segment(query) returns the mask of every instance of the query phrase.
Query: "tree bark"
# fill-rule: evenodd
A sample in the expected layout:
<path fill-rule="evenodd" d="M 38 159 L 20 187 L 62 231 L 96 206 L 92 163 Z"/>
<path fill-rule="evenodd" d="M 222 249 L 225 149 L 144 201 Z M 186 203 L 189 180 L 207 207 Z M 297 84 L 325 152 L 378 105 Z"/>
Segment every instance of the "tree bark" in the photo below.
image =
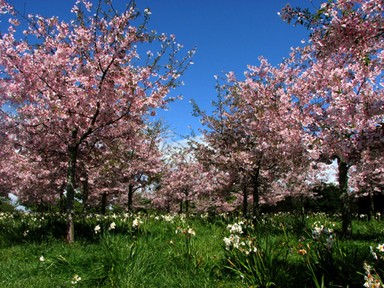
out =
<path fill-rule="evenodd" d="M 75 239 L 74 230 L 74 218 L 73 220 L 74 213 L 73 209 L 75 193 L 76 164 L 77 160 L 78 146 L 76 145 L 74 146 L 69 146 L 68 148 L 69 156 L 67 176 L 66 197 L 66 202 L 67 224 L 67 232 L 66 239 L 68 243 L 73 243 Z"/>
<path fill-rule="evenodd" d="M 179 214 L 182 214 L 183 210 L 183 201 L 184 200 L 180 199 L 179 208 Z"/>
<path fill-rule="evenodd" d="M 189 213 L 189 201 L 190 200 L 186 199 L 185 204 L 185 212 L 187 216 Z"/>
<path fill-rule="evenodd" d="M 342 205 L 342 233 L 344 238 L 350 239 L 352 235 L 352 222 L 350 197 L 348 193 L 348 171 L 349 167 L 348 164 L 339 158 L 338 161 L 338 169 L 340 196 L 341 201 Z"/>
<path fill-rule="evenodd" d="M 243 181 L 242 186 L 243 201 L 242 206 L 242 210 L 244 218 L 248 218 L 248 191 L 246 181 Z"/>
<path fill-rule="evenodd" d="M 368 219 L 370 222 L 373 218 L 374 220 L 375 214 L 375 209 L 374 198 L 374 194 L 371 192 L 370 191 L 368 195 L 369 199 L 369 206 Z"/>
<path fill-rule="evenodd" d="M 253 221 L 254 223 L 258 222 L 260 216 L 260 212 L 259 197 L 260 199 L 259 190 L 259 174 L 260 170 L 258 167 L 255 171 L 255 173 L 252 178 L 253 189 L 252 193 L 253 197 L 253 207 L 252 211 Z"/>
<path fill-rule="evenodd" d="M 185 204 L 185 212 L 188 216 L 189 210 L 189 192 L 190 191 L 186 190 L 185 195 L 186 195 Z"/>
<path fill-rule="evenodd" d="M 88 179 L 88 175 L 86 172 L 84 180 L 82 182 L 82 188 L 83 198 L 82 196 L 83 202 L 83 214 L 85 214 L 87 209 L 87 205 L 89 193 L 89 186 Z"/>
<path fill-rule="evenodd" d="M 133 190 L 134 186 L 131 184 L 129 184 L 128 189 L 128 212 L 133 212 L 133 200 L 134 188 Z"/>
<path fill-rule="evenodd" d="M 107 198 L 107 194 L 105 191 L 102 195 L 101 204 L 101 214 L 104 214 L 102 215 L 106 214 Z"/>

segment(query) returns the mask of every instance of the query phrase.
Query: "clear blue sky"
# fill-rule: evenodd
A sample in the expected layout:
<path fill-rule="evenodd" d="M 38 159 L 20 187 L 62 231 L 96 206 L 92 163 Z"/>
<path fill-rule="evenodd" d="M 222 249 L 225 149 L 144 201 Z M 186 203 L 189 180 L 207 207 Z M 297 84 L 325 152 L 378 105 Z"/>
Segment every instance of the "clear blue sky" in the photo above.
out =
<path fill-rule="evenodd" d="M 299 46 L 301 39 L 308 39 L 309 31 L 302 27 L 294 27 L 282 21 L 276 13 L 289 2 L 293 7 L 313 7 L 311 0 L 135 0 L 141 9 L 148 7 L 152 11 L 149 27 L 161 33 L 175 34 L 178 42 L 184 45 L 185 50 L 197 47 L 197 52 L 193 60 L 194 64 L 187 70 L 182 79 L 185 85 L 173 91 L 172 95 L 182 94 L 184 99 L 171 104 L 168 111 L 159 114 L 178 135 L 188 135 L 192 127 L 198 135 L 199 120 L 191 115 L 192 109 L 189 100 L 194 99 L 202 109 L 209 110 L 211 102 L 216 96 L 214 75 L 222 76 L 229 71 L 233 71 L 241 77 L 248 64 L 258 65 L 258 56 L 266 57 L 272 64 L 278 64 L 288 55 L 291 47 Z M 8 0 L 21 11 L 34 14 L 38 13 L 44 16 L 58 16 L 63 19 L 71 16 L 69 11 L 75 0 Z M 113 0 L 117 6 L 125 4 L 129 0 Z M 316 0 L 313 5 L 318 6 L 320 1 Z"/>

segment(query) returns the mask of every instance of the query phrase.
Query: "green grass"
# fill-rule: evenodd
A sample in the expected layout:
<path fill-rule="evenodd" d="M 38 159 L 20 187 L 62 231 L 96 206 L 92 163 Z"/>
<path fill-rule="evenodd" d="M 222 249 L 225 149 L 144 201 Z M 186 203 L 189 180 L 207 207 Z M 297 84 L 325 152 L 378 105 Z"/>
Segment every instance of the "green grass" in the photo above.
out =
<path fill-rule="evenodd" d="M 61 234 L 65 225 L 64 218 L 57 215 L 19 215 L 1 214 L 0 219 L 0 287 L 157 287 L 309 287 L 313 287 L 323 279 L 326 287 L 362 287 L 364 283 L 364 274 L 363 263 L 367 261 L 376 267 L 376 273 L 382 273 L 384 259 L 373 260 L 370 245 L 374 249 L 382 240 L 381 236 L 384 229 L 384 223 L 376 220 L 368 221 L 355 220 L 353 240 L 345 241 L 337 237 L 340 225 L 339 219 L 322 214 L 309 216 L 304 223 L 295 223 L 297 217 L 288 214 L 268 215 L 256 227 L 246 223 L 242 223 L 243 233 L 238 234 L 240 240 L 251 244 L 240 244 L 240 249 L 232 247 L 225 250 L 223 238 L 230 235 L 227 225 L 242 220 L 220 216 L 212 219 L 206 219 L 199 216 L 187 218 L 177 216 L 166 219 L 160 216 L 148 215 L 113 215 L 103 216 L 95 215 L 84 219 L 77 219 L 76 226 L 77 241 L 73 244 L 66 244 Z M 331 234 L 319 234 L 317 239 L 312 233 L 316 220 L 326 225 L 335 225 Z M 139 227 L 132 227 L 135 217 L 141 220 Z M 94 227 L 99 224 L 101 228 L 100 233 L 95 233 Z M 245 253 L 245 246 L 258 252 Z M 333 239 L 331 248 L 328 247 L 329 236 Z M 116 225 L 115 229 L 108 229 L 113 221 Z M 186 233 L 192 229 L 196 235 Z"/>

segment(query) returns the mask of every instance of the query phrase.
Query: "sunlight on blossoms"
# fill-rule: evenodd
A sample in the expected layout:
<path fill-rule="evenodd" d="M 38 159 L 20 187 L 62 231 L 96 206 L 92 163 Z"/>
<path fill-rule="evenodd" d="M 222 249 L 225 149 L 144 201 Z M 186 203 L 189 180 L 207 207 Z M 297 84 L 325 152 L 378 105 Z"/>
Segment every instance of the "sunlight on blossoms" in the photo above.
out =
<path fill-rule="evenodd" d="M 244 233 L 243 230 L 243 225 L 247 225 L 243 221 L 239 221 L 239 222 L 232 224 L 227 225 L 227 229 L 231 233 L 228 237 L 224 237 L 223 239 L 225 246 L 226 250 L 230 251 L 232 249 L 238 250 L 240 252 L 246 254 L 244 255 L 249 255 L 251 252 L 256 253 L 258 250 L 252 238 L 240 236 L 240 235 Z"/>
<path fill-rule="evenodd" d="M 138 217 L 134 219 L 132 225 L 133 228 L 138 228 L 142 223 L 143 225 L 143 221 Z"/>
<path fill-rule="evenodd" d="M 227 229 L 228 229 L 230 233 L 236 233 L 241 234 L 243 233 L 242 229 L 242 225 L 245 223 L 241 222 L 238 222 L 240 223 L 235 223 L 231 225 L 230 223 L 227 227 Z"/>
<path fill-rule="evenodd" d="M 379 277 L 377 274 L 372 274 L 371 272 L 372 268 L 369 264 L 365 263 L 364 262 L 364 267 L 365 273 L 364 278 L 365 282 L 363 285 L 363 287 L 372 288 L 379 288 L 383 287 L 383 286 Z"/>
<path fill-rule="evenodd" d="M 101 229 L 100 225 L 96 225 L 94 229 L 94 233 L 97 234 L 99 233 Z"/>
<path fill-rule="evenodd" d="M 188 237 L 193 237 L 197 234 L 196 233 L 192 228 L 188 226 L 187 228 L 177 227 L 177 229 L 175 231 L 176 234 L 180 234 L 179 233 L 186 235 Z"/>
<path fill-rule="evenodd" d="M 114 230 L 116 227 L 116 223 L 114 222 L 113 221 L 110 225 L 108 230 Z"/>
<path fill-rule="evenodd" d="M 79 275 L 75 274 L 72 279 L 71 283 L 72 285 L 76 285 L 80 280 L 81 282 L 81 278 L 82 279 Z"/>

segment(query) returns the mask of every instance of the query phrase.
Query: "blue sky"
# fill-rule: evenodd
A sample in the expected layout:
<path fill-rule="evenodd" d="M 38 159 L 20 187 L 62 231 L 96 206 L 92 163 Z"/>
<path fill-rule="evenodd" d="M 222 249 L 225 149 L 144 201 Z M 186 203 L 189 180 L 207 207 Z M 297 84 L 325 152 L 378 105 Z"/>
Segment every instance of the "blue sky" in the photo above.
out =
<path fill-rule="evenodd" d="M 183 95 L 183 100 L 172 103 L 167 111 L 159 113 L 179 138 L 190 133 L 191 127 L 198 135 L 199 120 L 191 115 L 193 109 L 188 100 L 194 99 L 202 109 L 210 111 L 211 102 L 216 96 L 214 75 L 224 76 L 226 72 L 234 71 L 240 78 L 248 65 L 258 65 L 258 56 L 266 57 L 272 64 L 278 64 L 288 55 L 291 47 L 299 46 L 301 39 L 308 39 L 309 31 L 300 26 L 294 27 L 282 21 L 276 13 L 289 2 L 293 6 L 308 7 L 319 6 L 319 0 L 314 1 L 306 0 L 145 0 L 136 0 L 137 4 L 142 10 L 148 7 L 152 13 L 148 27 L 162 33 L 175 34 L 177 42 L 183 44 L 186 50 L 196 47 L 197 51 L 193 60 L 194 64 L 185 73 L 182 79 L 185 85 L 173 91 L 172 95 Z M 44 16 L 51 16 L 55 15 L 61 18 L 66 18 L 71 15 L 69 11 L 75 0 L 8 0 L 21 11 L 34 14 L 38 13 Z M 117 6 L 126 4 L 129 0 L 113 0 Z"/>

